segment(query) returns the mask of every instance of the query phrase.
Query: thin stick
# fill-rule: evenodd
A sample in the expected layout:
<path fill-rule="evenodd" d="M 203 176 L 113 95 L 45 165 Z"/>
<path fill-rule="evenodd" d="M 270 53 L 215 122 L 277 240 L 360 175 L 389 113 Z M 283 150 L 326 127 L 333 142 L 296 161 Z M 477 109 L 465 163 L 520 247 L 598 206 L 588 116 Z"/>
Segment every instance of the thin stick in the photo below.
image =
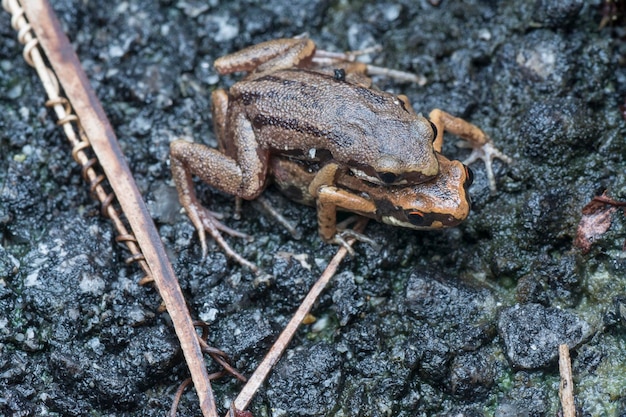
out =
<path fill-rule="evenodd" d="M 379 46 L 360 51 L 336 52 L 321 50 L 317 50 L 312 58 L 314 63 L 320 66 L 331 66 L 339 62 L 356 62 L 357 56 L 371 53 L 379 52 L 382 48 Z M 375 75 L 393 79 L 400 82 L 404 82 L 415 83 L 421 86 L 426 84 L 427 80 L 424 76 L 404 71 L 362 63 L 365 66 L 367 75 Z"/>
<path fill-rule="evenodd" d="M 155 283 L 170 315 L 198 395 L 203 415 L 207 417 L 218 417 L 216 407 L 199 342 L 181 291 L 158 234 L 125 160 L 114 132 L 97 98 L 90 85 L 77 57 L 61 27 L 60 23 L 47 0 L 25 0 L 23 8 L 42 48 L 45 52 L 94 150 L 126 216 L 144 256 Z M 47 92 L 52 90 L 55 79 L 49 74 L 37 47 L 29 50 L 31 58 L 36 58 L 39 62 L 35 66 Z M 19 8 L 18 0 L 4 0 L 3 5 Z"/>
<path fill-rule="evenodd" d="M 273 367 L 278 361 L 305 317 L 310 311 L 313 305 L 325 287 L 334 275 L 339 265 L 348 252 L 348 248 L 341 246 L 338 251 L 316 283 L 312 287 L 292 318 L 281 333 L 278 338 L 234 401 L 234 409 L 239 410 L 244 410 L 247 406 Z M 361 218 L 353 230 L 361 233 L 365 227 L 367 219 Z M 352 245 L 356 239 L 351 238 L 347 240 L 348 245 Z M 230 417 L 228 412 L 225 417 Z"/>
<path fill-rule="evenodd" d="M 575 403 L 574 400 L 572 371 L 568 344 L 561 344 L 559 347 L 559 362 L 560 378 L 559 395 L 563 412 L 563 417 L 576 417 Z"/>

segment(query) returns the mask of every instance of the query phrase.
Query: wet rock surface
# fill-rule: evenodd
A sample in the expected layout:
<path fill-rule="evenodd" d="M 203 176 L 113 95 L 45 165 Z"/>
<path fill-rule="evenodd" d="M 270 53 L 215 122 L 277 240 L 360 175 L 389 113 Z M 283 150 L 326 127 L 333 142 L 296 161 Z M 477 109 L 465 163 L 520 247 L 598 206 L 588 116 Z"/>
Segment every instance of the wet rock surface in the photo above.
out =
<path fill-rule="evenodd" d="M 508 358 L 513 366 L 520 369 L 534 369 L 543 367 L 556 360 L 558 353 L 558 345 L 567 344 L 570 348 L 574 348 L 589 336 L 591 329 L 588 323 L 569 313 L 555 308 L 549 308 L 536 304 L 527 304 L 509 307 L 501 312 L 498 322 L 499 333 L 503 340 Z"/>
<path fill-rule="evenodd" d="M 325 50 L 356 50 L 382 45 L 382 51 L 361 57 L 370 63 L 425 75 L 425 86 L 375 79 L 382 89 L 407 95 L 416 110 L 425 114 L 439 107 L 481 126 L 515 162 L 511 167 L 495 161 L 498 194 L 490 194 L 483 165 L 474 163 L 473 212 L 459 228 L 440 232 L 414 232 L 377 224 L 368 225 L 367 234 L 381 244 L 381 251 L 360 244 L 311 312 L 317 321 L 302 328 L 250 407 L 255 416 L 307 415 L 314 416 L 538 416 L 558 414 L 556 343 L 570 343 L 578 404 L 585 415 L 619 415 L 625 411 L 626 258 L 623 251 L 626 221 L 621 211 L 614 212 L 609 230 L 597 238 L 586 255 L 572 246 L 583 205 L 604 191 L 617 200 L 626 200 L 626 129 L 620 108 L 626 95 L 620 26 L 597 29 L 602 18 L 602 1 L 556 0 L 443 2 L 437 7 L 428 2 L 360 3 L 317 1 L 221 2 L 132 0 L 103 7 L 96 2 L 58 1 L 53 4 L 107 113 L 168 250 L 193 316 L 209 323 L 209 343 L 226 351 L 241 372 L 250 376 L 336 250 L 318 239 L 315 210 L 282 199 L 272 188 L 267 193 L 281 213 L 296 222 L 305 238 L 297 241 L 253 204 L 244 203 L 243 219 L 233 220 L 233 199 L 197 183 L 198 196 L 210 209 L 225 213 L 228 226 L 255 236 L 253 244 L 229 239 L 234 248 L 268 272 L 261 278 L 230 262 L 211 241 L 208 257 L 202 261 L 196 234 L 176 200 L 168 163 L 169 142 L 181 137 L 216 146 L 210 111 L 210 91 L 236 82 L 238 75 L 219 77 L 211 66 L 215 58 L 262 40 L 307 33 Z M 169 409 L 175 389 L 187 374 L 168 315 L 159 312 L 160 299 L 154 289 L 138 286 L 139 270 L 123 262 L 128 253 L 115 242 L 112 225 L 100 215 L 53 115 L 45 110 L 43 90 L 33 70 L 24 63 L 8 13 L 0 17 L 0 414 L 27 416 L 54 415 L 161 416 Z M 230 378 L 213 383 L 221 416 L 242 385 Z M 194 392 L 186 391 L 178 416 L 200 415 Z M 468 155 L 449 136 L 444 146 L 445 155 L 461 160 Z"/>
<path fill-rule="evenodd" d="M 336 404 L 340 391 L 341 382 L 346 376 L 342 373 L 340 356 L 332 345 L 323 342 L 305 349 L 294 349 L 276 368 L 269 380 L 266 395 L 273 407 L 272 414 L 277 415 L 287 415 L 312 416 L 325 414 L 329 408 Z M 320 396 L 320 387 L 323 387 L 324 395 Z M 292 396 L 293 391 L 300 394 L 296 397 Z M 323 374 L 323 380 L 319 379 Z"/>

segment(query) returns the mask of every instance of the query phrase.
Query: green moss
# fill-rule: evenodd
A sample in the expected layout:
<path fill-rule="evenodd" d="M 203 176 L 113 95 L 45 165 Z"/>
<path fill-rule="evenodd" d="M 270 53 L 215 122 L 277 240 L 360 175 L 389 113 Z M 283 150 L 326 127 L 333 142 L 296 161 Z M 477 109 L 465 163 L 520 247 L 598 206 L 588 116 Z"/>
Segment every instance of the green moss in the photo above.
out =
<path fill-rule="evenodd" d="M 577 372 L 574 366 L 574 387 L 576 400 L 588 414 L 595 416 L 613 416 L 623 412 L 623 402 L 626 391 L 626 340 L 623 334 L 603 334 L 596 340 L 598 353 L 602 358 L 597 368 L 582 372 Z"/>

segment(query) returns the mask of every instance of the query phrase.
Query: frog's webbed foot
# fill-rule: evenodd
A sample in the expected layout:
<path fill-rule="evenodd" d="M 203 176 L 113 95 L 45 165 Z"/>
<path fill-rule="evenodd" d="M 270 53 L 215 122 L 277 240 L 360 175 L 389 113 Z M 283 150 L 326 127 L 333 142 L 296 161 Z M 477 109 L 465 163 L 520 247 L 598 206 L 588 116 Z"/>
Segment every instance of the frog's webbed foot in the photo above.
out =
<path fill-rule="evenodd" d="M 510 157 L 506 155 L 496 148 L 490 140 L 489 140 L 480 145 L 463 141 L 456 142 L 458 147 L 469 148 L 473 149 L 468 158 L 463 162 L 466 166 L 480 159 L 484 162 L 490 190 L 494 194 L 497 190 L 495 177 L 492 166 L 493 164 L 493 160 L 497 158 L 510 165 L 513 161 Z"/>
<path fill-rule="evenodd" d="M 193 222 L 197 228 L 202 251 L 202 258 L 205 259 L 208 251 L 205 231 L 209 233 L 227 256 L 231 258 L 243 266 L 248 268 L 254 272 L 258 272 L 258 267 L 244 258 L 230 247 L 230 246 L 224 239 L 221 232 L 225 233 L 231 236 L 241 238 L 252 242 L 253 237 L 235 230 L 218 221 L 214 213 L 201 206 L 197 213 L 200 225 Z"/>

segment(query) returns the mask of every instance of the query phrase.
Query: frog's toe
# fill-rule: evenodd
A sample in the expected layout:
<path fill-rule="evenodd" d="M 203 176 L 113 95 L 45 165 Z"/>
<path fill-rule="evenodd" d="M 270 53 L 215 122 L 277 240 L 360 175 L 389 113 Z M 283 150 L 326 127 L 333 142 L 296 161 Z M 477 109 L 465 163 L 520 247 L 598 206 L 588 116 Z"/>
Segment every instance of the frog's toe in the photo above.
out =
<path fill-rule="evenodd" d="M 352 238 L 360 242 L 365 243 L 369 245 L 377 251 L 381 249 L 380 245 L 374 240 L 363 234 L 355 231 L 351 229 L 344 229 L 339 232 L 335 235 L 331 241 L 331 243 L 338 244 L 345 247 L 348 251 L 351 256 L 354 256 L 354 251 L 351 246 L 347 243 L 347 239 Z"/>
<path fill-rule="evenodd" d="M 495 193 L 497 190 L 495 177 L 492 166 L 493 164 L 493 160 L 497 158 L 507 164 L 511 164 L 514 161 L 495 147 L 492 142 L 489 141 L 479 146 L 470 146 L 465 142 L 459 142 L 456 146 L 465 147 L 471 147 L 472 151 L 468 158 L 462 163 L 468 165 L 478 160 L 482 160 L 485 164 L 486 172 L 489 183 L 489 187 L 492 193 Z"/>
<path fill-rule="evenodd" d="M 219 212 L 215 212 L 207 209 L 205 207 L 206 212 L 213 218 L 216 219 L 220 219 L 220 220 L 224 219 L 224 214 Z"/>
<path fill-rule="evenodd" d="M 254 237 L 250 235 L 240 232 L 229 227 L 220 222 L 216 221 L 214 221 L 215 227 L 219 230 L 233 237 L 235 237 L 243 239 L 247 241 L 247 242 L 251 242 L 254 241 Z"/>
<path fill-rule="evenodd" d="M 334 244 L 340 246 L 341 246 L 346 249 L 349 255 L 353 257 L 355 256 L 355 252 L 351 245 L 341 236 L 341 233 L 337 233 L 333 238 L 328 241 L 328 243 Z"/>
<path fill-rule="evenodd" d="M 254 240 L 253 236 L 240 232 L 229 227 L 220 222 L 218 219 L 223 217 L 220 213 L 218 218 L 214 212 L 210 211 L 204 207 L 200 216 L 204 229 L 211 233 L 211 229 L 216 229 L 225 233 L 233 237 L 240 238 L 250 242 Z"/>
<path fill-rule="evenodd" d="M 208 210 L 204 210 L 200 216 L 203 228 L 198 230 L 199 232 L 199 239 L 202 247 L 203 259 L 206 259 L 207 249 L 206 240 L 204 231 L 208 232 L 228 257 L 234 260 L 241 265 L 255 272 L 259 270 L 257 266 L 249 261 L 233 250 L 223 237 L 221 231 L 235 237 L 239 237 L 249 241 L 254 240 L 252 236 L 239 232 L 226 226 L 213 217 Z"/>
<path fill-rule="evenodd" d="M 293 239 L 298 240 L 302 239 L 302 232 L 290 221 L 282 215 L 282 213 L 273 206 L 269 199 L 261 195 L 254 201 L 260 205 L 271 217 L 288 231 L 291 235 Z"/>
<path fill-rule="evenodd" d="M 367 244 L 373 248 L 374 250 L 378 251 L 382 248 L 376 241 L 361 233 L 359 233 L 351 229 L 346 229 L 341 232 L 343 237 L 351 237 L 355 239 L 360 242 Z"/>
<path fill-rule="evenodd" d="M 229 257 L 241 265 L 247 268 L 256 273 L 260 270 L 256 265 L 246 259 L 238 253 L 232 249 L 230 245 L 226 242 L 220 232 L 215 227 L 210 233 L 217 243 L 228 257 Z"/>

